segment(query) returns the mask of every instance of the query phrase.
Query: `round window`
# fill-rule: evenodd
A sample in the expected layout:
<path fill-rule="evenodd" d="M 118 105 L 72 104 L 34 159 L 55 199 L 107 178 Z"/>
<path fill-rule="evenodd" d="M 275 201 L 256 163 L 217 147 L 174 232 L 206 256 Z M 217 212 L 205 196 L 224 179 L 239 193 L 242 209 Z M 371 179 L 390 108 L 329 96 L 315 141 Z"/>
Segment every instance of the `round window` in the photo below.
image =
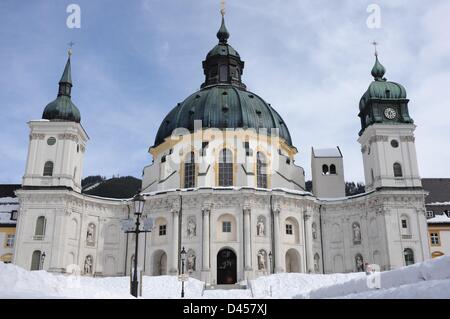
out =
<path fill-rule="evenodd" d="M 397 148 L 399 145 L 398 141 L 394 139 L 392 140 L 391 141 L 391 145 L 393 148 Z"/>
<path fill-rule="evenodd" d="M 52 137 L 50 137 L 49 139 L 48 137 L 47 144 L 51 146 L 55 144 L 56 142 L 56 138 Z"/>

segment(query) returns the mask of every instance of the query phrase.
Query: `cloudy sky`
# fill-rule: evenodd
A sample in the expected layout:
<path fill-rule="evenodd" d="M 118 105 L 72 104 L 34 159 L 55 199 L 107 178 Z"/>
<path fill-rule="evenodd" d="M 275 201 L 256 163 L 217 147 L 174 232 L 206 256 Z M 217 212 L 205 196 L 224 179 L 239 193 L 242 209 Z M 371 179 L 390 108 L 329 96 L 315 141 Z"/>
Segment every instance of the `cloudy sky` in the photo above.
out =
<path fill-rule="evenodd" d="M 31 1 L 0 0 L 0 183 L 20 183 L 24 170 L 28 144 L 28 120 L 40 118 L 45 105 L 56 97 L 57 87 L 67 56 L 67 42 L 75 42 L 72 69 L 74 85 L 72 97 L 81 112 L 83 125 L 91 138 L 87 149 L 84 175 L 131 175 L 139 177 L 144 166 L 152 161 L 147 149 L 152 145 L 161 120 L 176 104 L 198 89 L 203 80 L 201 64 L 207 53 L 217 42 L 215 35 L 220 23 L 219 0 L 145 0 L 113 1 L 109 0 Z M 300 150 L 295 161 L 305 169 L 310 177 L 310 147 L 331 147 L 339 145 L 344 155 L 346 180 L 364 181 L 360 147 L 357 141 L 359 128 L 358 101 L 372 80 L 370 73 L 374 61 L 372 41 L 378 40 L 380 60 L 387 69 L 386 78 L 405 85 L 410 101 L 410 113 L 417 124 L 416 141 L 420 172 L 423 177 L 450 177 L 450 40 L 450 1 L 403 0 L 369 1 L 301 0 L 227 0 L 227 25 L 231 35 L 229 42 L 240 54 L 246 64 L 243 79 L 249 89 L 262 97 L 276 108 L 289 127 L 294 145 Z M 81 29 L 68 29 L 66 8 L 73 2 L 81 7 Z M 381 28 L 368 28 L 369 4 L 378 4 L 381 10 Z"/>

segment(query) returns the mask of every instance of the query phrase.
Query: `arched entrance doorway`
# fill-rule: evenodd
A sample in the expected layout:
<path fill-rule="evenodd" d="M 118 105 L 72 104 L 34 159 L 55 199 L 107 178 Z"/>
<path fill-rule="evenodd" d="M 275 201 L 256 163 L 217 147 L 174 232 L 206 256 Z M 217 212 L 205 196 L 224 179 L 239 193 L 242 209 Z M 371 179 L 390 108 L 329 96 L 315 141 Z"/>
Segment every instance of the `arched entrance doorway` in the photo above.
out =
<path fill-rule="evenodd" d="M 167 273 L 167 255 L 163 250 L 159 250 L 153 253 L 153 275 L 155 276 L 166 275 Z"/>
<path fill-rule="evenodd" d="M 237 281 L 237 265 L 236 254 L 232 250 L 228 249 L 223 249 L 218 252 L 217 257 L 217 284 L 235 284 Z"/>
<path fill-rule="evenodd" d="M 296 250 L 292 249 L 289 249 L 286 254 L 285 258 L 286 266 L 286 272 L 291 273 L 299 273 L 300 271 L 300 258 L 299 254 Z"/>

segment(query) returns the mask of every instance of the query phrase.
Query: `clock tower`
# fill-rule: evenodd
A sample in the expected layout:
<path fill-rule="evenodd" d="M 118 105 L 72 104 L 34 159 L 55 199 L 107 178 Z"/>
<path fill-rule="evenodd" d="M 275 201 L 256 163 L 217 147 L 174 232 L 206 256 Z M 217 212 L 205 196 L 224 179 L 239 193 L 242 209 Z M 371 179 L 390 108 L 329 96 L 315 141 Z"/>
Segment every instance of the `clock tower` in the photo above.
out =
<path fill-rule="evenodd" d="M 360 111 L 358 115 L 361 121 L 361 128 L 358 141 L 361 145 L 361 149 L 363 156 L 366 190 L 368 191 L 381 188 L 421 188 L 421 182 L 418 170 L 414 133 L 416 127 L 408 112 L 408 101 L 405 88 L 400 84 L 389 81 L 383 77 L 387 69 L 379 62 L 377 53 L 375 53 L 375 63 L 371 73 L 374 79 L 360 101 Z"/>

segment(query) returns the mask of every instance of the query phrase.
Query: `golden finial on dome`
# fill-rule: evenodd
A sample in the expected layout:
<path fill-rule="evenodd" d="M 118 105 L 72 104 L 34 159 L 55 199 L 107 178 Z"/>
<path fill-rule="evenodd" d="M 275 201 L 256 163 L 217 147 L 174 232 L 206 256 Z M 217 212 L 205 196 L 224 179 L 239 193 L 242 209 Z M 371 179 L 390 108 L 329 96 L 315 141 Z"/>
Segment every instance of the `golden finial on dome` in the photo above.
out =
<path fill-rule="evenodd" d="M 372 45 L 374 45 L 375 51 L 375 56 L 378 56 L 377 47 L 378 44 L 375 40 L 373 43 L 372 41 Z"/>
<path fill-rule="evenodd" d="M 225 14 L 225 0 L 221 0 L 221 7 L 220 11 L 222 16 L 226 15 Z"/>
<path fill-rule="evenodd" d="M 72 56 L 73 52 L 73 47 L 75 43 L 71 41 L 68 45 L 69 45 L 70 48 L 68 50 L 68 54 L 69 58 Z"/>

